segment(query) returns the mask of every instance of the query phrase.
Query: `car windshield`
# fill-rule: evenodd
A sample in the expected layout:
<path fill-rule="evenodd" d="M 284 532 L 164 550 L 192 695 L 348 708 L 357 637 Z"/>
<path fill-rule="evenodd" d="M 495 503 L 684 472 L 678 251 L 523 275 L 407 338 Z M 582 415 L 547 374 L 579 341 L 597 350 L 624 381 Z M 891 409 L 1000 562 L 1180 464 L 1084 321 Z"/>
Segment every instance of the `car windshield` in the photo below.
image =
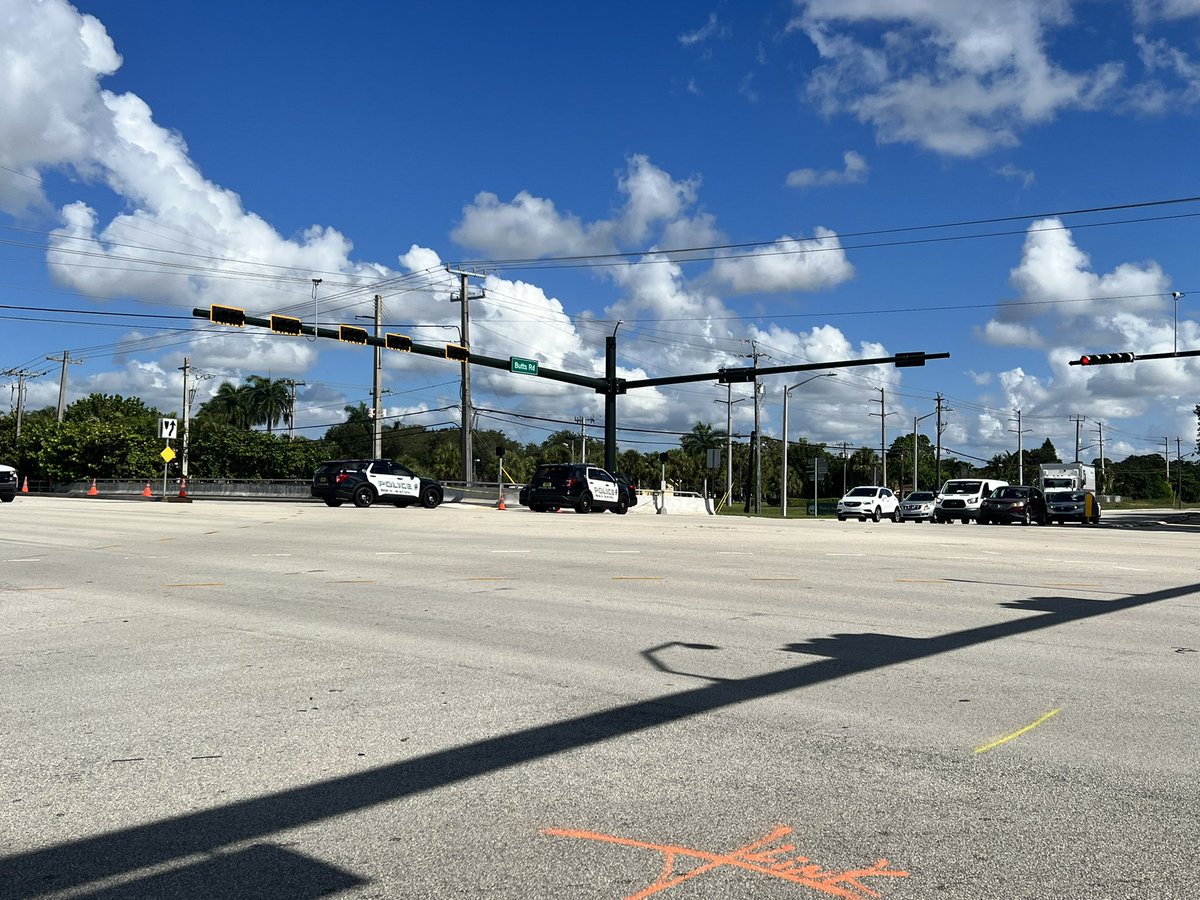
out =
<path fill-rule="evenodd" d="M 978 493 L 981 488 L 981 482 L 977 481 L 953 481 L 947 483 L 941 492 L 944 494 L 973 494 Z"/>
<path fill-rule="evenodd" d="M 850 497 L 871 497 L 875 496 L 877 492 L 877 488 L 871 487 L 860 487 L 852 489 L 847 495 Z"/>
<path fill-rule="evenodd" d="M 992 492 L 991 497 L 999 499 L 1022 499 L 1028 497 L 1029 493 L 1027 489 L 1019 487 L 1002 487 Z"/>
<path fill-rule="evenodd" d="M 906 501 L 915 502 L 927 502 L 935 499 L 935 495 L 931 492 L 920 491 L 911 493 L 906 497 Z"/>

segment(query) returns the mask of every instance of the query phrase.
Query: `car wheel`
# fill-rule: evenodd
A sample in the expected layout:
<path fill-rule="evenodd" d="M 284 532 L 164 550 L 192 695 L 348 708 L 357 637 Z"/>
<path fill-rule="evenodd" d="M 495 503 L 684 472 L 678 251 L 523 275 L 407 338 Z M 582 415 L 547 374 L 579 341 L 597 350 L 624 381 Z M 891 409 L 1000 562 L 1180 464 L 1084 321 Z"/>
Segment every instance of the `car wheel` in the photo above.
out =
<path fill-rule="evenodd" d="M 420 498 L 421 505 L 427 509 L 432 509 L 437 507 L 442 501 L 442 496 L 441 492 L 437 487 L 430 485 L 425 488 L 421 491 Z"/>
<path fill-rule="evenodd" d="M 840 522 L 844 522 L 847 518 L 843 515 L 838 515 L 836 519 Z"/>
<path fill-rule="evenodd" d="M 1027 507 L 1023 512 L 1021 519 L 1021 524 L 1024 526 L 1029 526 L 1032 520 L 1031 513 Z"/>
<path fill-rule="evenodd" d="M 620 497 L 617 502 L 614 512 L 619 515 L 623 515 L 627 514 L 629 507 L 627 497 Z"/>
<path fill-rule="evenodd" d="M 592 497 L 589 491 L 584 491 L 580 496 L 575 508 L 576 513 L 585 514 L 592 512 Z"/>
<path fill-rule="evenodd" d="M 359 508 L 367 508 L 371 506 L 374 500 L 374 493 L 373 488 L 369 485 L 364 484 L 356 488 L 353 494 L 353 501 L 355 506 Z"/>
<path fill-rule="evenodd" d="M 1095 511 L 1091 520 L 1091 524 L 1096 525 L 1100 524 L 1100 512 L 1098 508 Z"/>
<path fill-rule="evenodd" d="M 13 496 L 5 496 L 0 499 L 1 500 L 6 503 L 15 501 L 15 495 Z"/>
<path fill-rule="evenodd" d="M 963 517 L 961 520 L 961 524 L 965 525 L 969 524 L 971 520 L 967 517 Z"/>
<path fill-rule="evenodd" d="M 895 523 L 899 523 L 903 521 L 900 510 L 898 507 L 892 512 L 892 521 Z"/>
<path fill-rule="evenodd" d="M 880 507 L 876 506 L 874 509 L 871 517 L 873 522 L 878 522 L 881 520 L 882 516 Z"/>
<path fill-rule="evenodd" d="M 340 507 L 343 501 L 336 499 L 325 499 L 325 504 L 330 507 Z"/>

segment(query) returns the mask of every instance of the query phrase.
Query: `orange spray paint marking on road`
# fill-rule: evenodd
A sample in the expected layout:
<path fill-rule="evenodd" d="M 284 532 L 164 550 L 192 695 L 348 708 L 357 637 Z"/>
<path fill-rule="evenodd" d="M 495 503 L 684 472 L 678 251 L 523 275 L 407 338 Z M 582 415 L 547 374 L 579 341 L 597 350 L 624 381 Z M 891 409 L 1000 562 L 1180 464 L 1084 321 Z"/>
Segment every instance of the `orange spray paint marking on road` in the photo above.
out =
<path fill-rule="evenodd" d="M 661 845 L 594 832 L 568 829 L 547 829 L 542 832 L 548 835 L 596 841 L 649 850 L 663 855 L 663 871 L 654 882 L 643 890 L 627 896 L 623 900 L 640 900 L 727 865 L 762 874 L 848 900 L 881 897 L 880 893 L 864 884 L 862 879 L 884 877 L 908 877 L 908 872 L 890 868 L 890 861 L 880 857 L 871 867 L 842 871 L 825 869 L 803 856 L 790 856 L 796 849 L 794 844 L 780 844 L 773 848 L 769 847 L 792 832 L 791 828 L 780 825 L 760 839 L 728 853 L 712 853 L 675 845 Z M 701 865 L 681 874 L 674 874 L 676 860 L 681 858 L 701 860 Z"/>

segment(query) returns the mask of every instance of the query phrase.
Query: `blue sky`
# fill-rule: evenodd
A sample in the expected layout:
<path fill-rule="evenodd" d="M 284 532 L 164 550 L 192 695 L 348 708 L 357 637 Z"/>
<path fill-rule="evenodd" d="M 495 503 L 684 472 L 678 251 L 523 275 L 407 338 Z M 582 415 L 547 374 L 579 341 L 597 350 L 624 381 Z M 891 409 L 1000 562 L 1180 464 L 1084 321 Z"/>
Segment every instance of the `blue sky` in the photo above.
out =
<path fill-rule="evenodd" d="M 139 396 L 167 411 L 181 407 L 183 357 L 199 374 L 197 404 L 222 382 L 257 373 L 298 380 L 298 433 L 316 437 L 351 404 L 371 401 L 369 349 L 206 326 L 189 311 L 216 302 L 332 324 L 372 313 L 375 292 L 384 296 L 384 327 L 431 345 L 453 339 L 459 316 L 446 266 L 472 266 L 487 297 L 472 303 L 471 348 L 487 356 L 535 358 L 544 366 L 602 375 L 604 337 L 617 329 L 621 375 L 647 379 L 745 365 L 756 350 L 764 367 L 921 351 L 952 354 L 923 368 L 856 367 L 792 391 L 790 436 L 877 448 L 882 395 L 890 440 L 945 399 L 944 447 L 965 459 L 1016 450 L 1018 409 L 1027 448 L 1049 437 L 1069 460 L 1078 434 L 1090 460 L 1102 426 L 1106 456 L 1195 449 L 1198 360 L 1182 359 L 1085 369 L 1067 365 L 1082 352 L 1200 350 L 1196 153 L 1200 96 L 1200 0 L 958 0 L 823 0 L 755 3 L 365 4 L 0 0 L 0 371 L 47 372 L 27 382 L 30 408 L 57 403 L 59 367 L 45 358 L 71 352 L 67 401 L 97 391 Z M 601 397 L 541 379 L 477 368 L 471 378 L 478 425 L 534 442 L 582 417 L 602 423 Z M 724 427 L 726 386 L 699 383 L 630 392 L 619 400 L 620 445 L 649 451 L 672 446 L 697 420 Z M 458 368 L 451 362 L 385 353 L 384 406 L 389 423 L 457 424 Z M 761 408 L 764 433 L 781 434 L 783 389 L 806 375 L 764 379 Z M 734 386 L 734 432 L 752 429 L 751 387 Z"/>

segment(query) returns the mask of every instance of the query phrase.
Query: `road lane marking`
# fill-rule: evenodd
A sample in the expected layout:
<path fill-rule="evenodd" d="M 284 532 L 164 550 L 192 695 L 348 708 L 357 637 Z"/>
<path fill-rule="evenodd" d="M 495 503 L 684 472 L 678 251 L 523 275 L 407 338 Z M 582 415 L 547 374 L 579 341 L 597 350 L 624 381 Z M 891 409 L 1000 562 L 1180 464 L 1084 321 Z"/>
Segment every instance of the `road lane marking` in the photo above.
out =
<path fill-rule="evenodd" d="M 751 576 L 750 581 L 765 581 L 769 582 L 774 581 L 798 581 L 803 580 L 799 577 L 784 576 L 774 577 L 765 576 L 761 577 Z"/>
<path fill-rule="evenodd" d="M 759 839 L 727 853 L 701 851 L 674 844 L 657 844 L 590 831 L 552 828 L 542 830 L 544 835 L 608 843 L 655 852 L 662 856 L 663 868 L 654 882 L 647 887 L 627 896 L 624 900 L 641 900 L 722 867 L 729 867 L 768 876 L 837 897 L 848 898 L 881 896 L 878 890 L 864 884 L 863 879 L 884 877 L 899 878 L 909 876 L 909 872 L 891 868 L 890 860 L 878 856 L 872 866 L 843 871 L 827 869 L 796 853 L 796 844 L 784 843 L 771 847 L 793 832 L 791 827 L 780 825 Z M 679 873 L 674 870 L 679 857 L 700 861 L 700 865 Z"/>
<path fill-rule="evenodd" d="M 914 579 L 898 578 L 894 580 L 898 583 L 927 584 L 944 584 L 948 583 L 946 579 Z"/>
<path fill-rule="evenodd" d="M 979 754 L 1000 746 L 1026 733 L 1039 726 L 1060 712 L 1062 708 L 1055 708 L 1034 722 L 1004 737 L 985 745 L 975 748 L 974 753 Z"/>
<path fill-rule="evenodd" d="M 202 587 L 211 587 L 224 586 L 225 583 L 221 582 L 208 582 L 204 583 L 169 583 L 161 585 L 166 588 L 179 588 Z"/>
<path fill-rule="evenodd" d="M 252 558 L 283 557 L 291 557 L 293 553 L 256 553 L 251 555 Z"/>
<path fill-rule="evenodd" d="M 326 583 L 333 584 L 374 584 L 378 582 L 373 579 L 350 579 L 348 580 L 334 580 Z"/>
<path fill-rule="evenodd" d="M 515 580 L 514 578 L 505 576 L 479 576 L 475 577 L 470 577 L 464 580 L 471 581 L 504 581 Z"/>
<path fill-rule="evenodd" d="M 608 554 L 639 554 L 643 551 L 639 550 L 606 550 L 605 552 Z"/>
<path fill-rule="evenodd" d="M 391 556 L 412 555 L 412 551 L 377 551 L 374 555 L 381 556 Z"/>
<path fill-rule="evenodd" d="M 653 581 L 662 580 L 662 576 L 613 576 L 611 580 L 640 580 Z"/>
<path fill-rule="evenodd" d="M 528 549 L 512 549 L 508 550 L 502 549 L 492 549 L 490 552 L 494 554 L 527 554 L 532 551 Z"/>

